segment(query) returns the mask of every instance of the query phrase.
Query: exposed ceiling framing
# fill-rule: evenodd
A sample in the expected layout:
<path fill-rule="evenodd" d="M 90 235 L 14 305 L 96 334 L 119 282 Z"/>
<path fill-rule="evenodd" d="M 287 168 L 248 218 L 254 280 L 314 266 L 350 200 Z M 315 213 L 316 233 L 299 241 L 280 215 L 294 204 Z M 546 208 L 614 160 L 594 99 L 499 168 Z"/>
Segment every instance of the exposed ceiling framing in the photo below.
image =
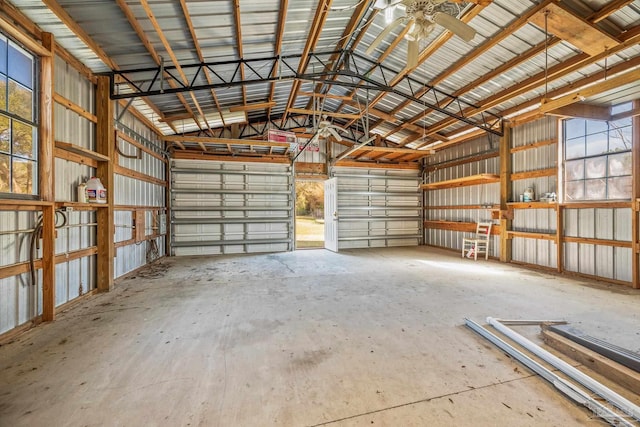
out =
<path fill-rule="evenodd" d="M 163 135 L 194 134 L 230 138 L 232 127 L 239 137 L 265 138 L 268 128 L 305 130 L 313 110 L 312 97 L 320 98 L 323 108 L 336 124 L 352 128 L 353 142 L 345 141 L 346 146 L 371 137 L 362 133 L 362 115 L 369 114 L 369 131 L 390 148 L 426 151 L 443 148 L 487 132 L 500 133 L 501 116 L 516 122 L 547 113 L 577 114 L 580 110 L 604 117 L 603 109 L 614 103 L 640 97 L 640 86 L 633 80 L 640 65 L 640 2 L 626 0 L 458 1 L 462 11 L 460 18 L 476 30 L 476 37 L 468 44 L 439 26 L 421 43 L 417 68 L 406 69 L 406 25 L 391 32 L 369 57 L 364 52 L 385 26 L 384 14 L 373 8 L 375 0 L 235 0 L 210 6 L 191 0 L 117 0 L 113 2 L 79 2 L 75 0 L 1 0 L 3 17 L 38 36 L 40 30 L 52 33 L 67 58 L 74 54 L 93 73 L 116 72 L 114 97 L 137 97 L 129 108 L 137 108 Z M 365 155 L 365 149 L 355 152 L 352 158 L 389 159 L 395 156 Z M 200 151 L 212 150 L 206 141 L 194 141 Z M 631 88 L 616 98 L 616 83 Z M 33 29 L 17 11 L 23 13 L 39 27 Z M 128 71 L 145 71 L 138 78 Z M 603 98 L 609 105 L 594 105 Z"/>

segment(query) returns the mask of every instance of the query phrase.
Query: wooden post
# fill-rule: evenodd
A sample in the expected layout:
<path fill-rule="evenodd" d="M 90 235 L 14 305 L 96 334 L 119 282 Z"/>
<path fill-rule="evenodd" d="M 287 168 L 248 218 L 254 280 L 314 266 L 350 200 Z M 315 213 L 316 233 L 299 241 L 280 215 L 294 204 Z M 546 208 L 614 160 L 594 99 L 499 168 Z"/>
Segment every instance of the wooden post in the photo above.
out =
<path fill-rule="evenodd" d="M 55 317 L 55 214 L 54 202 L 55 198 L 54 143 L 54 103 L 53 99 L 54 89 L 55 45 L 53 35 L 49 33 L 42 33 L 42 47 L 48 51 L 51 55 L 40 57 L 39 125 L 39 153 L 38 162 L 39 166 L 38 189 L 41 200 L 51 202 L 49 206 L 44 206 L 42 210 L 42 293 L 42 321 L 53 321 Z"/>
<path fill-rule="evenodd" d="M 564 269 L 564 206 L 560 206 L 559 201 L 556 210 L 556 227 L 557 225 L 556 234 L 557 256 L 557 272 L 561 273 Z"/>
<path fill-rule="evenodd" d="M 632 284 L 633 288 L 640 289 L 640 264 L 639 253 L 640 249 L 639 234 L 640 233 L 638 201 L 640 197 L 640 184 L 639 179 L 640 175 L 640 116 L 634 116 L 632 119 L 632 127 L 633 131 L 632 140 L 632 196 L 631 194 L 632 207 Z M 640 100 L 633 101 L 633 108 L 636 109 L 640 108 Z"/>
<path fill-rule="evenodd" d="M 512 241 L 509 237 L 508 233 L 512 228 L 512 220 L 504 217 L 503 213 L 508 211 L 508 203 L 512 193 L 512 184 L 511 180 L 512 164 L 512 159 L 510 150 L 512 145 L 511 140 L 512 136 L 510 124 L 505 122 L 504 130 L 504 134 L 500 141 L 500 204 L 501 216 L 500 223 L 501 227 L 500 244 L 500 262 L 510 262 L 512 258 Z"/>
<path fill-rule="evenodd" d="M 96 137 L 96 152 L 108 156 L 109 160 L 98 162 L 97 175 L 107 190 L 107 205 L 97 209 L 97 286 L 99 291 L 108 291 L 112 289 L 114 276 L 114 264 L 113 259 L 115 255 L 114 242 L 115 227 L 114 222 L 114 173 L 115 145 L 113 124 L 114 116 L 114 107 L 110 97 L 110 82 L 108 76 L 98 76 L 96 92 L 96 114 L 97 118 Z"/>

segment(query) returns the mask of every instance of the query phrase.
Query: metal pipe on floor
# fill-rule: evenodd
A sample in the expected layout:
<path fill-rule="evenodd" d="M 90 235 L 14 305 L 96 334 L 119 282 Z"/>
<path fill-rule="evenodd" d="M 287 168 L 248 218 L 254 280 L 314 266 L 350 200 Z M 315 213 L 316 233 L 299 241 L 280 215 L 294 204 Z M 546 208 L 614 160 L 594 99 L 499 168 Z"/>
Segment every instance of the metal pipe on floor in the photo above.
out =
<path fill-rule="evenodd" d="M 550 325 L 565 325 L 569 322 L 562 320 L 536 320 L 506 319 L 496 319 L 504 325 L 509 325 L 530 326 L 528 325 L 536 326 L 545 324 Z"/>
<path fill-rule="evenodd" d="M 633 427 L 634 425 L 621 416 L 591 397 L 585 392 L 577 387 L 572 383 L 557 375 L 542 365 L 515 348 L 477 323 L 469 319 L 465 319 L 465 325 L 501 349 L 550 383 L 557 389 L 569 398 L 593 411 L 596 415 L 614 426 L 618 426 Z"/>
<path fill-rule="evenodd" d="M 640 421 L 640 407 L 582 372 L 572 366 L 501 323 L 498 320 L 491 317 L 487 317 L 487 323 L 491 325 L 500 332 L 542 359 L 546 362 L 558 369 L 593 392 L 597 394 L 621 410 Z"/>

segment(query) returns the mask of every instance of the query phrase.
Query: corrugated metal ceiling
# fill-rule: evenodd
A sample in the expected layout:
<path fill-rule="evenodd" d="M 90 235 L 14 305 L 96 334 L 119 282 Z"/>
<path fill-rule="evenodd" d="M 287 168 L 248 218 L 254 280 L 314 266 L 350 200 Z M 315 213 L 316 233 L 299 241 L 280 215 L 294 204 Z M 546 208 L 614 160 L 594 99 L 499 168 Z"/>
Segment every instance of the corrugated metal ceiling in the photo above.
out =
<path fill-rule="evenodd" d="M 286 55 L 350 48 L 360 56 L 386 26 L 384 15 L 373 10 L 373 0 L 257 0 L 211 1 L 175 0 L 117 0 L 113 2 L 77 0 L 12 0 L 13 4 L 45 31 L 52 32 L 58 43 L 95 72 L 109 71 L 107 64 L 72 32 L 76 23 L 106 54 L 121 71 L 156 66 L 160 57 L 169 65 L 192 65 L 203 61 L 212 63 L 264 58 L 263 62 L 252 63 L 251 67 L 263 70 L 273 64 L 267 59 L 279 54 Z M 466 14 L 482 9 L 468 22 L 478 33 L 469 44 L 456 37 L 447 38 L 448 32 L 438 25 L 420 44 L 422 52 L 438 45 L 410 75 L 417 81 L 437 88 L 494 113 L 512 112 L 547 93 L 559 95 L 580 80 L 626 61 L 640 66 L 640 47 L 633 45 L 606 58 L 549 79 L 546 85 L 539 79 L 526 90 L 515 90 L 525 81 L 584 55 L 570 40 L 553 43 L 517 64 L 517 59 L 545 41 L 545 30 L 526 21 L 503 38 L 503 30 L 540 5 L 538 1 L 495 0 L 484 8 L 470 3 L 461 5 Z M 275 105 L 256 109 L 246 108 L 247 121 L 261 122 L 288 114 L 288 108 L 311 108 L 309 96 L 290 94 L 294 88 L 304 92 L 316 91 L 320 87 L 307 81 L 298 85 L 284 78 L 278 81 L 197 91 L 194 95 L 163 94 L 149 98 L 150 104 L 137 98 L 132 104 L 166 134 L 198 131 L 216 121 L 220 109 L 273 101 Z M 441 139 L 467 129 L 468 125 L 460 122 L 439 126 L 449 117 L 437 111 L 425 111 L 425 105 L 392 93 L 379 98 L 376 90 L 368 94 L 373 103 L 370 108 L 372 131 L 387 136 L 388 141 L 411 147 L 425 145 L 410 142 L 423 135 L 409 127 L 393 133 L 394 126 L 412 120 L 428 134 L 430 126 L 438 130 L 433 139 Z M 624 32 L 613 37 L 637 37 L 640 20 L 640 0 L 628 2 L 596 24 L 602 29 L 617 28 Z M 401 74 L 406 61 L 407 42 L 403 39 L 391 50 L 402 30 L 399 26 L 372 53 L 374 61 L 384 56 L 383 65 Z M 594 97 L 594 101 L 607 104 L 640 96 L 640 86 L 632 85 Z M 573 0 L 565 3 L 585 19 L 612 2 L 603 0 Z M 195 68 L 184 68 L 184 79 L 178 70 L 172 72 L 180 83 L 207 84 L 209 76 Z M 249 79 L 253 74 L 249 66 L 215 64 L 211 69 L 226 78 L 242 72 Z M 367 91 L 332 85 L 322 85 L 320 91 L 366 99 Z M 327 100 L 324 110 L 357 113 L 359 108 L 339 100 Z M 165 120 L 189 111 L 206 116 L 174 122 L 174 130 Z M 320 72 L 325 65 L 313 60 L 306 67 L 307 72 Z M 65 17 L 51 11 L 46 4 L 59 6 L 71 21 L 64 23 Z M 416 89 L 405 80 L 397 84 L 396 89 L 406 92 Z M 495 76 L 491 72 L 509 60 L 515 64 Z M 282 68 L 273 71 L 272 76 L 290 76 L 295 71 Z M 494 97 L 511 91 L 513 95 L 486 106 Z M 395 115 L 396 121 L 384 120 L 375 110 Z M 481 54 L 461 66 L 456 65 L 481 50 Z M 368 65 L 358 60 L 358 69 L 363 73 Z M 349 124 L 349 119 L 335 119 L 342 125 Z M 396 7 L 395 17 L 403 16 L 403 11 Z M 371 78 L 383 78 L 376 70 Z M 298 68 L 299 60 L 292 60 L 293 67 Z M 121 87 L 121 94 L 131 89 Z M 384 76 L 390 81 L 395 75 Z"/>

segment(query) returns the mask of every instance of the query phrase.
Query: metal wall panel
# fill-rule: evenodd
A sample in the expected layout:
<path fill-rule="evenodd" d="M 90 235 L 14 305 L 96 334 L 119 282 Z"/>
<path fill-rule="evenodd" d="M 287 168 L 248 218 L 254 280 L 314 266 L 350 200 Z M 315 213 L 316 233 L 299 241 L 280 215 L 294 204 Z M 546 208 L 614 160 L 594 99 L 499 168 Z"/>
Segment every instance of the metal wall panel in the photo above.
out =
<path fill-rule="evenodd" d="M 289 164 L 268 163 L 171 160 L 171 201 L 172 205 L 171 226 L 172 239 L 171 243 L 172 255 L 219 254 L 286 251 L 293 249 L 294 218 L 294 194 L 292 168 Z"/>
<path fill-rule="evenodd" d="M 114 181 L 114 200 L 116 205 L 131 206 L 164 207 L 166 198 L 166 188 L 160 185 L 132 178 L 127 176 L 116 174 Z M 146 152 L 139 149 L 132 144 L 118 137 L 118 149 L 126 155 L 118 155 L 118 166 L 161 180 L 165 179 L 166 163 Z M 158 249 L 158 256 L 164 256 L 164 238 L 156 238 L 154 243 L 149 241 L 135 243 L 117 248 L 114 264 L 114 272 L 116 278 L 145 265 L 149 260 L 152 244 Z M 115 110 L 119 120 L 116 124 L 117 129 L 147 148 L 160 155 L 163 154 L 163 144 L 156 134 L 148 128 L 129 112 L 122 113 L 121 106 Z M 115 242 L 129 241 L 133 236 L 133 211 L 116 211 L 114 217 L 116 228 Z M 151 212 L 147 210 L 145 223 L 146 228 L 145 235 L 153 234 Z M 125 156 L 137 156 L 132 159 Z"/>
<path fill-rule="evenodd" d="M 339 249 L 376 247 L 409 246 L 419 245 L 421 241 L 421 193 L 419 189 L 420 179 L 418 170 L 405 170 L 352 168 L 336 167 L 331 171 L 331 175 L 338 178 L 338 231 Z"/>
<path fill-rule="evenodd" d="M 564 256 L 565 270 L 593 275 L 598 277 L 627 281 L 632 280 L 631 267 L 631 249 L 589 244 L 565 243 Z M 632 211 L 628 208 L 565 208 L 564 213 L 565 235 L 573 237 L 593 238 L 607 240 L 631 241 L 631 219 Z"/>
<path fill-rule="evenodd" d="M 431 183 L 484 173 L 499 174 L 500 163 L 497 155 L 499 147 L 499 139 L 492 135 L 483 135 L 467 143 L 439 151 L 434 155 L 427 158 L 427 166 L 430 171 L 425 176 L 425 183 Z M 461 222 L 492 222 L 490 205 L 499 204 L 500 198 L 500 188 L 499 183 L 485 184 L 428 191 L 423 192 L 426 206 L 447 206 L 486 205 L 488 209 L 425 209 L 425 219 Z M 462 249 L 462 241 L 464 237 L 470 237 L 470 233 L 447 230 L 425 230 L 425 244 L 458 250 Z M 460 165 L 447 166 L 449 162 L 473 158 L 477 156 L 493 154 L 497 156 Z M 491 236 L 489 247 L 489 256 L 497 256 L 499 252 L 499 236 Z"/>

